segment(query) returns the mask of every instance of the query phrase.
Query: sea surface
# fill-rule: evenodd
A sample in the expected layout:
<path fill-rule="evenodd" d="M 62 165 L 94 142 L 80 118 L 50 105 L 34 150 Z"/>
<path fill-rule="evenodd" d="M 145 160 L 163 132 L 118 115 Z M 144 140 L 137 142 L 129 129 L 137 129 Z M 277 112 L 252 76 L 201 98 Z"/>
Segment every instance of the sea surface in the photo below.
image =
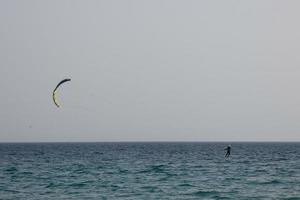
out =
<path fill-rule="evenodd" d="M 229 159 L 224 159 L 224 147 L 229 143 L 170 143 L 14 143 L 0 143 L 0 200 L 13 199 L 37 200 L 48 199 L 81 199 L 134 199 L 138 200 L 147 199 L 236 199 L 300 199 L 300 143 L 232 143 L 232 153 Z"/>

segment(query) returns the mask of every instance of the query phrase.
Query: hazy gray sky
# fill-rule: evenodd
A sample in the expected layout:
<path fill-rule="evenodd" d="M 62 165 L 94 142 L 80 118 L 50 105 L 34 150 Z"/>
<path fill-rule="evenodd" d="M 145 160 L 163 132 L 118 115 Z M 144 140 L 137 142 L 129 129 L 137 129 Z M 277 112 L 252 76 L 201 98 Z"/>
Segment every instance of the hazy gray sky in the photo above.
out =
<path fill-rule="evenodd" d="M 0 4 L 0 84 L 1 92 L 0 111 L 0 141 L 160 141 L 215 141 L 225 140 L 238 141 L 242 140 L 267 141 L 300 141 L 300 39 L 299 13 L 300 1 L 252 0 L 247 1 L 231 0 L 211 0 L 207 1 L 195 0 L 141 0 L 73 1 L 53 0 L 49 1 L 31 0 L 22 1 L 2 0 Z M 64 78 L 71 78 L 72 82 L 67 83 L 60 89 L 59 98 L 62 108 L 56 108 L 52 101 L 51 93 L 57 83 Z"/>

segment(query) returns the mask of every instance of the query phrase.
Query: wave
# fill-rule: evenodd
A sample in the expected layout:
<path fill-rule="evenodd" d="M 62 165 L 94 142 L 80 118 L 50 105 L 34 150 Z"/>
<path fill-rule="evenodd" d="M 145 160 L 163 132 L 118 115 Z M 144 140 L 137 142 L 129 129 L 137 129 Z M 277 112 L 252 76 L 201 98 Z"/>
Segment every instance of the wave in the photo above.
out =
<path fill-rule="evenodd" d="M 212 196 L 217 197 L 219 194 L 219 192 L 212 190 L 214 191 L 206 191 L 201 190 L 188 194 L 191 195 L 201 197 L 207 197 Z"/>
<path fill-rule="evenodd" d="M 19 170 L 15 167 L 10 167 L 4 170 L 7 172 L 15 172 Z"/>
<path fill-rule="evenodd" d="M 179 184 L 178 186 L 183 187 L 196 187 L 194 185 L 187 183 L 181 183 L 183 184 Z"/>
<path fill-rule="evenodd" d="M 268 184 L 278 184 L 282 183 L 282 182 L 276 179 L 274 180 L 272 180 L 259 183 L 261 184 L 265 184 L 263 185 Z"/>

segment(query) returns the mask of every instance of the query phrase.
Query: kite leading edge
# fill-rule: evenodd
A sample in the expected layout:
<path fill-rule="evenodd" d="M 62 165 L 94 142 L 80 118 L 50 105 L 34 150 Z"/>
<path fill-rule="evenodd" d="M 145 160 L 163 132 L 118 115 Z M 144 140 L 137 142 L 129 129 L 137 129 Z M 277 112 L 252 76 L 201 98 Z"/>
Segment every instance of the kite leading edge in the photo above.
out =
<path fill-rule="evenodd" d="M 59 82 L 53 91 L 52 96 L 54 104 L 58 107 L 60 107 L 60 105 L 57 100 L 57 90 L 60 86 L 61 85 L 66 82 L 71 81 L 71 79 L 67 78 L 69 79 L 65 79 Z"/>

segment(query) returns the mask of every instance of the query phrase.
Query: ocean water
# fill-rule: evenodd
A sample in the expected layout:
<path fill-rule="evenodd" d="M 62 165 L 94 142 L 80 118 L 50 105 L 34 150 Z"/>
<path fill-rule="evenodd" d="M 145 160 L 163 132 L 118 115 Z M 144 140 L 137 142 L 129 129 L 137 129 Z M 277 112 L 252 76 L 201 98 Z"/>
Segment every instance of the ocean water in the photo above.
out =
<path fill-rule="evenodd" d="M 300 143 L 232 143 L 232 154 L 229 159 L 224 159 L 224 147 L 228 144 L 222 143 L 59 143 L 7 144 L 1 143 L 0 148 L 0 199 L 69 199 L 173 199 L 300 199 Z"/>

